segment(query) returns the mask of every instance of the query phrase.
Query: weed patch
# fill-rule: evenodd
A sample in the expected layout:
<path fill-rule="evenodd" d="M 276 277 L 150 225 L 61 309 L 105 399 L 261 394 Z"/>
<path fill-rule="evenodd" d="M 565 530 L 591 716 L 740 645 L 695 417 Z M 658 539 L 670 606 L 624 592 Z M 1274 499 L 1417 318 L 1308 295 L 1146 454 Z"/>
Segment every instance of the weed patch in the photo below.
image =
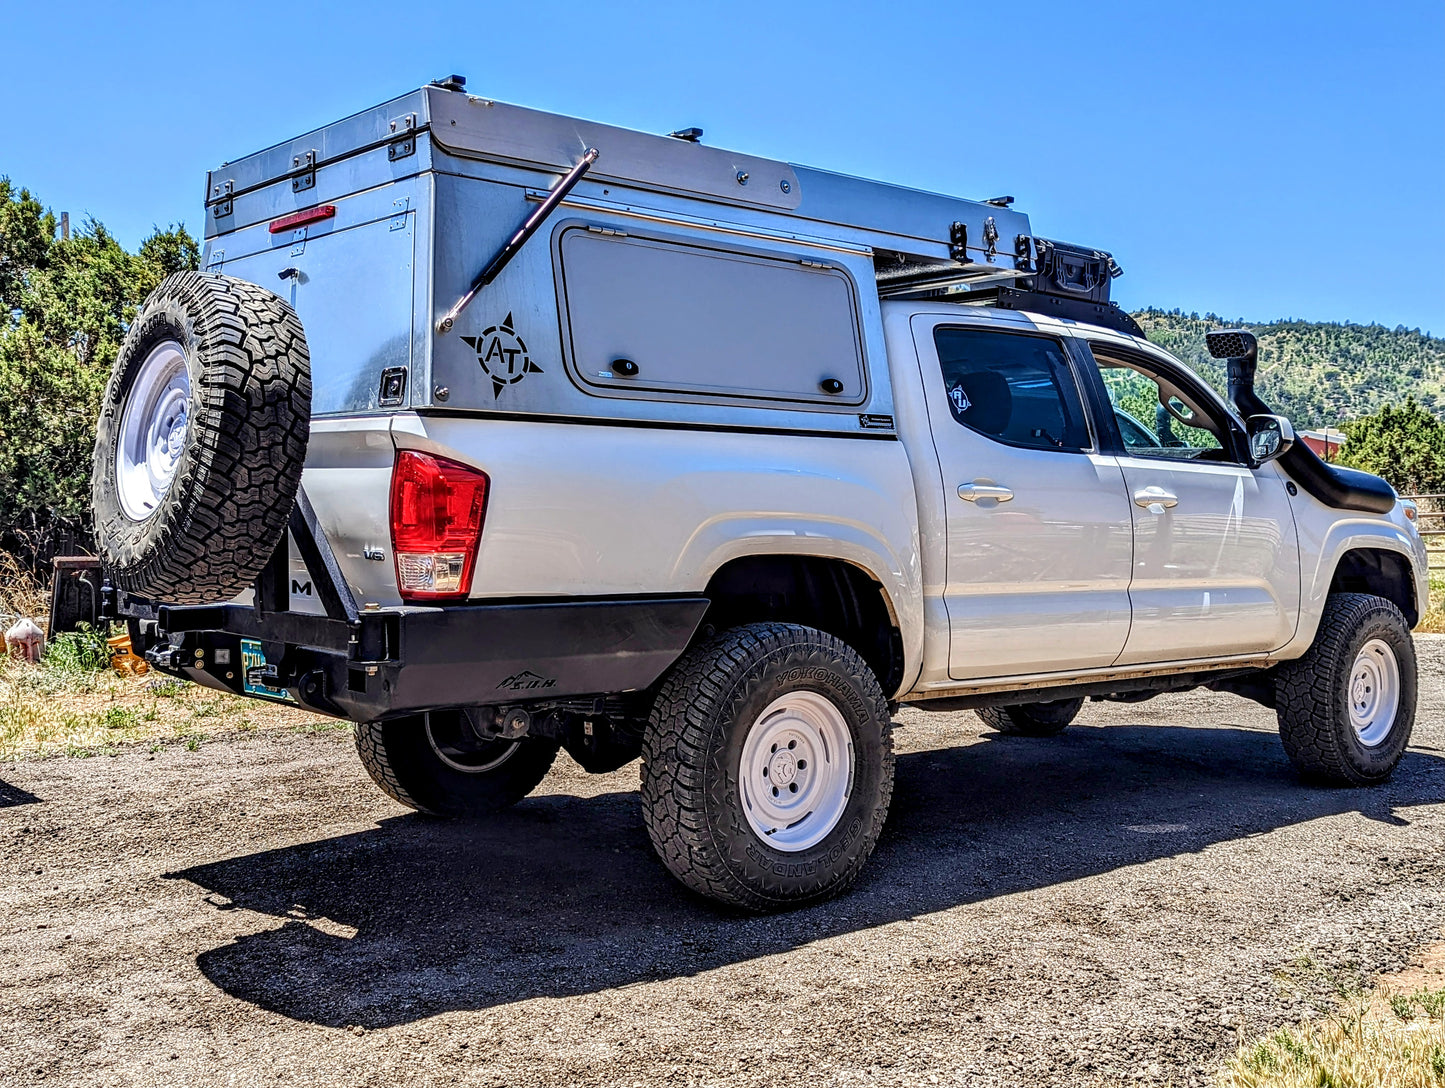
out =
<path fill-rule="evenodd" d="M 44 665 L 50 673 L 71 676 L 78 674 L 94 673 L 107 668 L 110 661 L 110 651 L 106 642 L 107 632 L 82 623 L 76 631 L 57 634 L 45 647 Z"/>
<path fill-rule="evenodd" d="M 92 667 L 108 660 L 108 648 L 96 632 L 80 632 L 54 640 L 40 666 L 0 658 L 0 759 L 60 755 L 83 758 L 98 754 L 113 754 L 125 745 L 142 742 L 170 742 L 195 751 L 207 737 L 231 731 L 249 732 L 264 727 L 302 727 L 325 720 L 293 708 L 245 699 L 168 677 L 121 677 L 109 668 Z"/>
<path fill-rule="evenodd" d="M 1429 598 L 1427 610 L 1422 614 L 1416 630 L 1425 633 L 1445 633 L 1445 578 L 1438 573 L 1432 571 L 1429 583 Z M 1440 553 L 1436 552 L 1434 557 L 1438 557 Z M 1430 538 L 1437 540 L 1442 538 Z"/>
<path fill-rule="evenodd" d="M 1445 987 L 1418 985 L 1413 990 L 1393 989 L 1387 979 L 1376 992 L 1366 988 L 1364 981 L 1344 983 L 1326 979 L 1335 991 L 1335 1001 L 1320 1018 L 1278 1030 L 1263 1039 L 1242 1045 L 1217 1078 L 1220 1088 L 1372 1088 L 1389 1085 L 1393 1088 L 1445 1088 Z M 1312 961 L 1306 968 L 1305 957 L 1290 966 L 1313 970 Z"/>

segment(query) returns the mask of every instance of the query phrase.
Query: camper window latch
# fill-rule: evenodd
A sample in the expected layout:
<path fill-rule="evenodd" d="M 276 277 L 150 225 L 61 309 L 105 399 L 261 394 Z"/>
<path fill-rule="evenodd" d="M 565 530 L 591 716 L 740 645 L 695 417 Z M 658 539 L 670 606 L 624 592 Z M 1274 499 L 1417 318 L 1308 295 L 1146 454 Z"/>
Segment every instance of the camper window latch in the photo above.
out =
<path fill-rule="evenodd" d="M 477 294 L 499 275 L 552 212 L 570 192 L 596 161 L 599 153 L 596 148 L 588 148 L 580 160 L 548 193 L 541 203 L 473 281 L 467 291 L 436 324 L 436 332 L 443 335 L 452 328 L 456 320 Z"/>

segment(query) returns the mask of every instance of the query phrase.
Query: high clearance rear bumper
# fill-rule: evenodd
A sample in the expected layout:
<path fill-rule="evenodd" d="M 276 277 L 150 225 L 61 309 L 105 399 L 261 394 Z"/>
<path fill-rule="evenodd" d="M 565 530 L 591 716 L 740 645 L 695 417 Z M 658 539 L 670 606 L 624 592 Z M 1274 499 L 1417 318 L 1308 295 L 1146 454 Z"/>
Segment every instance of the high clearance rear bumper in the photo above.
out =
<path fill-rule="evenodd" d="M 120 609 L 141 636 L 140 652 L 159 670 L 231 693 L 289 702 L 325 714 L 363 722 L 445 706 L 481 706 L 621 693 L 649 688 L 684 651 L 708 607 L 707 598 L 581 600 L 368 609 L 349 619 L 260 609 L 244 604 L 172 606 L 129 602 Z"/>

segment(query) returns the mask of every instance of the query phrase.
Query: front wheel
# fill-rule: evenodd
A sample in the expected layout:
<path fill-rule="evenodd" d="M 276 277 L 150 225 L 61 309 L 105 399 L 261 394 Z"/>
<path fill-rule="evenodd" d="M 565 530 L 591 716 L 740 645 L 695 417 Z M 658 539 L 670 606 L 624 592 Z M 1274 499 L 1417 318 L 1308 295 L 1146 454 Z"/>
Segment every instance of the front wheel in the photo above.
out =
<path fill-rule="evenodd" d="M 1280 665 L 1276 679 L 1277 714 L 1282 742 L 1293 764 L 1308 778 L 1341 785 L 1366 785 L 1386 780 L 1403 756 L 1413 729 L 1417 688 L 1417 662 L 1409 627 L 1399 609 L 1387 599 L 1367 594 L 1340 593 L 1329 596 L 1313 645 L 1301 658 Z"/>
<path fill-rule="evenodd" d="M 893 786 L 891 725 L 880 683 L 860 656 L 837 638 L 810 628 L 784 623 L 759 623 L 730 630 L 684 655 L 664 681 L 648 724 L 643 745 L 642 794 L 648 835 L 668 869 L 690 889 L 716 900 L 755 911 L 789 907 L 835 895 L 853 881 L 872 851 L 885 820 Z"/>
<path fill-rule="evenodd" d="M 540 783 L 552 765 L 559 747 L 556 741 L 526 737 L 516 740 L 480 738 L 471 727 L 469 716 L 457 710 L 431 712 L 387 721 L 356 724 L 355 741 L 362 763 L 377 785 L 397 802 L 430 815 L 455 818 L 492 814 L 519 802 Z"/>

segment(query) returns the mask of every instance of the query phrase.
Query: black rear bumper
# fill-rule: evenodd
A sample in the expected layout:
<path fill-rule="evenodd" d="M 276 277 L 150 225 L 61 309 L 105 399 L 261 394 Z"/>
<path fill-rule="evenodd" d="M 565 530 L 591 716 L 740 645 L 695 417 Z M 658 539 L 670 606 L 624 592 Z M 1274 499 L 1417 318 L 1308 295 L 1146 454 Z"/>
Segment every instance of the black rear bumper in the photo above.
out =
<path fill-rule="evenodd" d="M 131 618 L 147 658 L 161 670 L 235 694 L 280 699 L 326 714 L 363 722 L 445 706 L 481 706 L 621 693 L 649 688 L 684 651 L 709 605 L 705 597 L 508 603 L 362 610 L 354 620 L 259 609 L 241 604 L 148 607 L 138 601 L 120 610 Z"/>

